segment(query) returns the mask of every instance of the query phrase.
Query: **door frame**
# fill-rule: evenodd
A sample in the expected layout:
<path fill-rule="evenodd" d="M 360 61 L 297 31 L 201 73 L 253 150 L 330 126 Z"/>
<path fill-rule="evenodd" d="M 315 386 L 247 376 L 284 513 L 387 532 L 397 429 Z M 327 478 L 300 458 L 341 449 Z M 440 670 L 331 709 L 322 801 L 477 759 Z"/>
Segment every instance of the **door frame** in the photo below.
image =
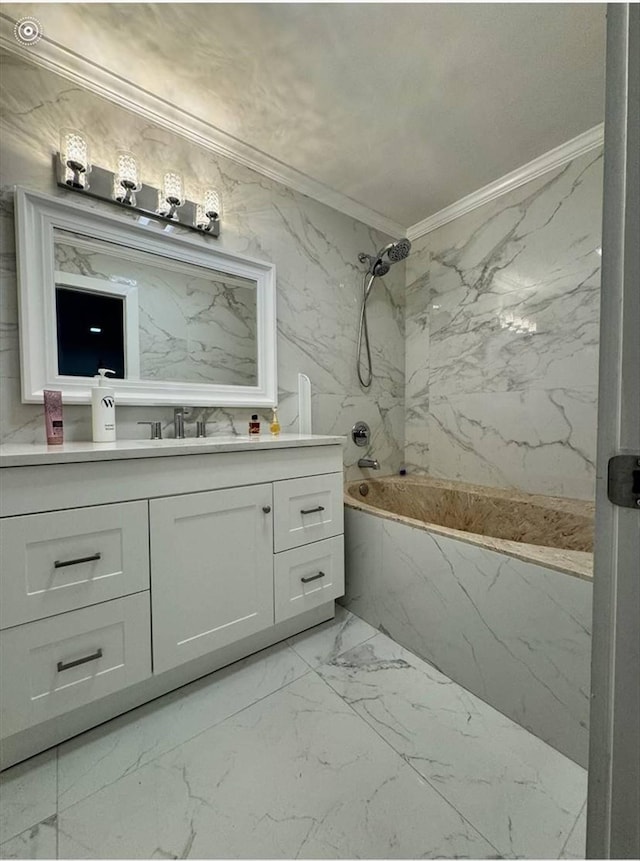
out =
<path fill-rule="evenodd" d="M 607 34 L 602 277 L 596 501 L 596 535 L 594 565 L 594 594 L 589 783 L 587 829 L 587 858 L 640 858 L 640 619 L 640 509 L 620 507 L 610 502 L 607 495 L 608 460 L 616 454 L 640 454 L 640 171 L 638 154 L 640 150 L 640 5 L 610 3 L 607 8 Z"/>

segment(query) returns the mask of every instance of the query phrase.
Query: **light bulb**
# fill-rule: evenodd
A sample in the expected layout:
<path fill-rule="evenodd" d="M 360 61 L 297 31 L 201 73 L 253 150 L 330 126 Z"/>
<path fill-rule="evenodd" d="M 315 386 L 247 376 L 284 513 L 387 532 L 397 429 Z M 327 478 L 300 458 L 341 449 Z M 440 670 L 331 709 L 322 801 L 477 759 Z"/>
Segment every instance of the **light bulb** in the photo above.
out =
<path fill-rule="evenodd" d="M 65 183 L 75 188 L 88 189 L 87 175 L 91 170 L 88 141 L 80 131 L 70 128 L 62 128 L 60 134 L 60 159 L 65 171 Z"/>
<path fill-rule="evenodd" d="M 197 227 L 203 230 L 211 229 L 212 223 L 220 218 L 221 214 L 221 197 L 219 192 L 213 188 L 205 188 L 201 194 L 201 202 L 197 203 L 196 210 L 196 223 Z"/>
<path fill-rule="evenodd" d="M 166 171 L 163 177 L 162 190 L 164 200 L 172 206 L 181 206 L 185 203 L 184 192 L 184 186 L 182 176 L 178 173 L 174 171 Z"/>
<path fill-rule="evenodd" d="M 116 150 L 116 170 L 114 176 L 113 196 L 115 200 L 132 206 L 136 205 L 134 192 L 138 191 L 142 188 L 142 183 L 139 178 L 137 160 L 133 153 L 125 150 Z"/>
<path fill-rule="evenodd" d="M 169 170 L 164 173 L 162 181 L 162 185 L 158 197 L 159 201 L 158 210 L 164 216 L 171 219 L 177 219 L 176 210 L 185 203 L 184 185 L 182 177 L 177 171 Z"/>

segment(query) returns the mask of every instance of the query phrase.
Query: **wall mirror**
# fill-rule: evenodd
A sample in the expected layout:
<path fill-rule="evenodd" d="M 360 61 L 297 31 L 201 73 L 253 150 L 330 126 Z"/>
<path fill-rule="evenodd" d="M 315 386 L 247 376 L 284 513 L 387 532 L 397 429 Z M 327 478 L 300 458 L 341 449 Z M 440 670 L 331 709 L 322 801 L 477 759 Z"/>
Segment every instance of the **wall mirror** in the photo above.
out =
<path fill-rule="evenodd" d="M 88 403 L 98 366 L 115 370 L 114 384 L 118 404 L 220 406 L 273 406 L 277 400 L 275 265 L 219 250 L 216 239 L 183 234 L 177 226 L 127 214 L 120 217 L 55 197 L 18 189 L 16 193 L 16 221 L 20 314 L 22 402 L 42 402 L 44 388 L 60 389 L 66 403 Z"/>

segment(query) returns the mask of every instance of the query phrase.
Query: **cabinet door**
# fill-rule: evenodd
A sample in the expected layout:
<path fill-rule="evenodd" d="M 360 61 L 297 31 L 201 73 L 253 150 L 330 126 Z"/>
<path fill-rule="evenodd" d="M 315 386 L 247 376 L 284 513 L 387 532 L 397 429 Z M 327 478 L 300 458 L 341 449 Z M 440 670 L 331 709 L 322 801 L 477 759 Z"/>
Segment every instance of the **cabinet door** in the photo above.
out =
<path fill-rule="evenodd" d="M 150 501 L 152 612 L 154 672 L 160 673 L 253 634 L 274 624 L 273 577 L 272 485 L 266 484 L 226 490 L 189 494 Z"/>

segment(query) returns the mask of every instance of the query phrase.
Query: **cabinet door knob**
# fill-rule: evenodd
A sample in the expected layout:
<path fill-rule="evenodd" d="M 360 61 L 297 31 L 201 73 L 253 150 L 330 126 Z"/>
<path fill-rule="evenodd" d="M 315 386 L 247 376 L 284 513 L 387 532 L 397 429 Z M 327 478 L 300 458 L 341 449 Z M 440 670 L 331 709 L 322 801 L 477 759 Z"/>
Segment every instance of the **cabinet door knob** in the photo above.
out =
<path fill-rule="evenodd" d="M 266 514 L 270 513 L 271 511 L 271 507 L 270 505 L 266 505 L 262 507 L 263 512 Z"/>

